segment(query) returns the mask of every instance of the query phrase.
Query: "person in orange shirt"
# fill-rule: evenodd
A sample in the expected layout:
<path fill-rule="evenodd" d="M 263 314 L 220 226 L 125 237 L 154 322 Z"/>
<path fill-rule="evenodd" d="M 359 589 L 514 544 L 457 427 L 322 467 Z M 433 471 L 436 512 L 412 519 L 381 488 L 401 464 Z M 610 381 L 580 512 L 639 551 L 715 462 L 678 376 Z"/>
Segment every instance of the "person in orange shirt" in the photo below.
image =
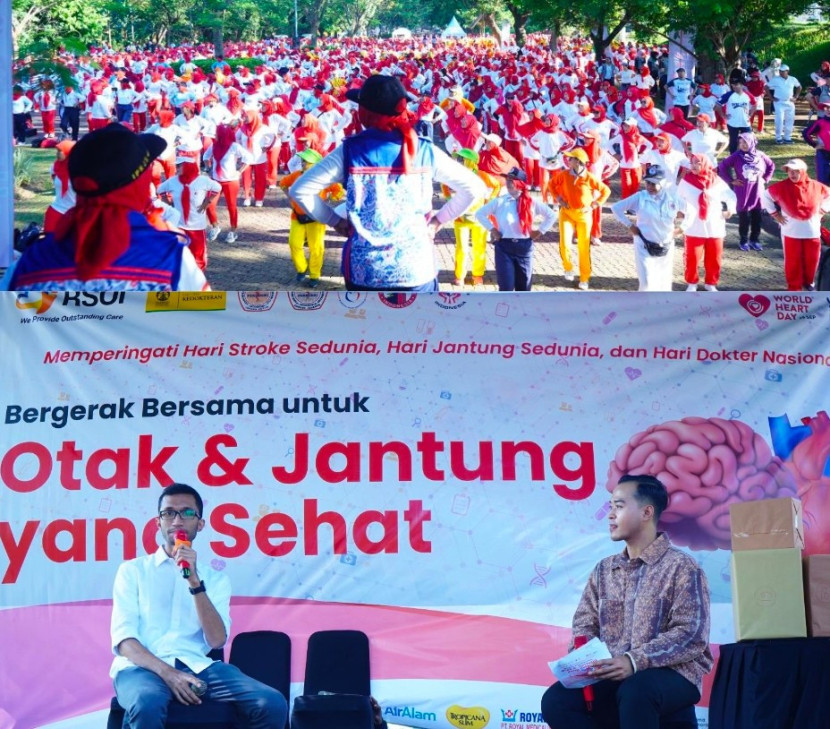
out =
<path fill-rule="evenodd" d="M 610 188 L 588 170 L 589 159 L 585 149 L 577 148 L 563 154 L 567 159 L 568 169 L 554 171 L 551 175 L 548 188 L 550 195 L 559 205 L 560 251 L 565 271 L 565 281 L 573 281 L 575 277 L 570 252 L 570 246 L 576 233 L 579 262 L 579 290 L 588 290 L 591 273 L 590 238 L 593 210 L 602 206 L 610 196 Z"/>
<path fill-rule="evenodd" d="M 291 186 L 304 172 L 322 159 L 322 154 L 312 149 L 308 148 L 296 153 L 303 163 L 302 169 L 297 170 L 282 178 L 278 184 L 288 196 L 292 211 L 288 240 L 291 257 L 297 272 L 296 281 L 313 288 L 319 285 L 325 250 L 325 224 L 317 222 L 308 216 L 290 196 L 288 192 Z M 342 198 L 342 188 L 338 191 L 331 187 L 324 189 L 320 194 L 323 199 L 336 203 Z M 304 247 L 307 242 L 309 251 L 308 260 L 305 255 Z"/>

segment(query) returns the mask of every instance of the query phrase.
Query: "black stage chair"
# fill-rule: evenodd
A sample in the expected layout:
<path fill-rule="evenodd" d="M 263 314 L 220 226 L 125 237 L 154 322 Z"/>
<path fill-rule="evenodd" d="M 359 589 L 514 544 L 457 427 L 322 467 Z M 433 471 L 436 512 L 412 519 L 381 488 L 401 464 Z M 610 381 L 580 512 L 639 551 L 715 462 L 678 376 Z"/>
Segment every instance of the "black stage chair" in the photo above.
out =
<path fill-rule="evenodd" d="M 254 631 L 240 633 L 233 639 L 230 654 L 230 663 L 237 666 L 246 674 L 280 691 L 288 701 L 290 690 L 290 669 L 291 649 L 290 638 L 285 633 L 274 631 Z M 236 724 L 236 715 L 232 705 L 225 702 L 212 701 L 208 698 L 199 705 L 188 706 L 174 700 L 170 702 L 166 729 L 233 729 Z M 121 729 L 125 711 L 113 696 L 106 729 Z M 217 649 L 207 653 L 213 660 L 224 660 L 223 649 Z"/>
<path fill-rule="evenodd" d="M 291 721 L 291 729 L 373 729 L 374 723 L 370 694 L 369 640 L 364 632 L 351 630 L 316 631 L 309 638 L 303 690 L 303 694 L 295 699 Z"/>

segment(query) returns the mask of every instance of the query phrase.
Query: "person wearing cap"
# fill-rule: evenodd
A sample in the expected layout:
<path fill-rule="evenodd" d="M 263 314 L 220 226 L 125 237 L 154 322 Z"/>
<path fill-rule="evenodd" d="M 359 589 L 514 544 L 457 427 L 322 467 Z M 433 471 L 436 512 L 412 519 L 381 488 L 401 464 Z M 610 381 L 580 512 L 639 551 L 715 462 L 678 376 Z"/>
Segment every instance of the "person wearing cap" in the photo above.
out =
<path fill-rule="evenodd" d="M 771 184 L 762 194 L 761 199 L 763 207 L 780 226 L 784 255 L 784 270 L 788 291 L 814 290 L 815 280 L 821 249 L 821 221 L 823 216 L 830 211 L 830 188 L 815 180 L 809 179 L 806 163 L 801 159 L 791 159 L 784 166 L 787 176 L 784 180 Z"/>
<path fill-rule="evenodd" d="M 739 136 L 738 150 L 721 162 L 718 166 L 718 173 L 730 186 L 737 196 L 737 209 L 739 220 L 739 248 L 743 251 L 761 251 L 760 235 L 761 227 L 761 192 L 774 174 L 775 165 L 771 158 L 757 149 L 757 139 L 753 133 L 744 133 Z"/>
<path fill-rule="evenodd" d="M 789 68 L 786 64 L 782 64 L 777 75 L 767 84 L 766 89 L 774 105 L 775 144 L 793 144 L 792 136 L 795 114 L 795 101 L 801 91 L 800 81 L 789 74 Z"/>
<path fill-rule="evenodd" d="M 372 74 L 359 89 L 349 89 L 346 97 L 358 103 L 358 116 L 365 131 L 348 138 L 329 155 L 304 173 L 290 189 L 290 196 L 312 219 L 334 227 L 347 238 L 342 257 L 342 267 L 347 288 L 351 290 L 381 290 L 436 291 L 437 287 L 434 253 L 434 237 L 441 225 L 462 216 L 475 201 L 486 196 L 485 184 L 474 173 L 452 159 L 430 142 L 417 136 L 409 121 L 406 90 L 397 78 Z M 321 201 L 319 193 L 337 181 L 348 191 L 344 218 Z M 445 184 L 456 193 L 437 211 L 431 210 L 434 181 Z"/>
<path fill-rule="evenodd" d="M 713 165 L 717 164 L 717 159 L 727 148 L 730 140 L 724 135 L 713 128 L 711 124 L 712 120 L 707 114 L 701 113 L 696 116 L 696 128 L 686 133 L 681 139 L 687 154 L 704 154 L 708 156 Z"/>
<path fill-rule="evenodd" d="M 454 284 L 459 287 L 464 285 L 466 275 L 467 245 L 468 240 L 471 250 L 471 262 L 472 282 L 474 286 L 482 285 L 486 266 L 487 230 L 477 222 L 474 213 L 490 200 L 498 196 L 502 188 L 501 183 L 490 175 L 479 170 L 478 166 L 480 159 L 479 154 L 471 149 L 464 148 L 456 152 L 454 156 L 466 167 L 478 175 L 486 185 L 489 195 L 476 201 L 463 216 L 455 220 L 453 225 L 456 243 L 455 256 Z M 446 186 L 442 186 L 444 194 L 447 198 L 451 198 L 451 191 Z"/>
<path fill-rule="evenodd" d="M 45 212 L 43 227 L 45 233 L 54 232 L 63 216 L 76 205 L 76 195 L 69 178 L 68 161 L 68 155 L 76 142 L 65 140 L 55 145 L 56 157 L 51 169 L 51 175 L 55 188 L 55 195 L 54 199 Z"/>
<path fill-rule="evenodd" d="M 69 179 L 77 195 L 76 205 L 62 217 L 55 231 L 44 236 L 24 251 L 8 278 L 10 290 L 58 291 L 63 290 L 119 290 L 142 291 L 202 290 L 209 288 L 187 245 L 187 238 L 180 233 L 154 227 L 146 216 L 151 202 L 151 163 L 164 149 L 166 142 L 158 136 L 149 134 L 136 135 L 123 125 L 115 123 L 87 134 L 70 151 L 68 162 Z"/>
<path fill-rule="evenodd" d="M 504 174 L 507 194 L 496 197 L 475 212 L 475 220 L 482 228 L 491 234 L 495 247 L 495 267 L 499 291 L 531 291 L 534 242 L 556 224 L 556 215 L 547 205 L 530 197 L 525 171 L 517 167 Z M 536 219 L 541 219 L 537 228 Z"/>
<path fill-rule="evenodd" d="M 700 266 L 702 262 L 705 270 L 704 286 L 707 291 L 716 291 L 720 276 L 724 239 L 726 232 L 725 221 L 736 212 L 737 202 L 735 193 L 717 174 L 708 155 L 696 153 L 690 155 L 690 168 L 677 186 L 677 194 L 685 201 L 687 224 L 685 230 L 684 252 L 685 256 L 685 279 L 688 291 L 697 291 Z"/>
<path fill-rule="evenodd" d="M 686 207 L 684 201 L 667 189 L 667 181 L 664 170 L 656 165 L 649 166 L 644 174 L 645 189 L 611 206 L 611 210 L 618 220 L 632 232 L 633 236 L 635 264 L 639 282 L 639 291 L 671 291 L 675 241 L 675 236 L 681 232 L 686 225 L 685 216 Z M 626 215 L 635 215 L 633 223 Z"/>
<path fill-rule="evenodd" d="M 602 206 L 610 196 L 610 188 L 588 170 L 590 160 L 584 148 L 577 148 L 563 153 L 568 165 L 567 169 L 554 171 L 551 175 L 549 189 L 552 197 L 560 205 L 559 212 L 560 254 L 562 258 L 565 281 L 573 281 L 575 277 L 570 252 L 570 247 L 576 234 L 579 263 L 579 290 L 588 290 L 591 273 L 590 235 L 593 219 L 593 210 Z"/>
<path fill-rule="evenodd" d="M 196 140 L 189 140 L 178 148 L 176 158 L 177 174 L 163 182 L 157 189 L 158 195 L 168 195 L 174 208 L 182 216 L 178 227 L 185 232 L 189 240 L 189 247 L 200 269 L 204 271 L 207 266 L 207 233 L 208 219 L 206 211 L 211 202 L 218 197 L 222 189 L 220 183 L 200 173 L 199 159 L 201 147 Z"/>
<path fill-rule="evenodd" d="M 815 149 L 815 159 L 816 179 L 823 184 L 830 185 L 830 116 L 819 116 L 804 129 L 803 136 L 805 142 Z M 830 101 L 820 103 L 819 108 L 823 111 L 830 111 Z"/>
<path fill-rule="evenodd" d="M 626 198 L 638 191 L 642 175 L 642 168 L 641 155 L 647 151 L 652 146 L 639 131 L 636 118 L 630 117 L 622 122 L 620 132 L 609 140 L 610 148 L 620 163 L 621 198 Z"/>
<path fill-rule="evenodd" d="M 679 108 L 683 112 L 684 118 L 688 118 L 691 100 L 694 89 L 694 84 L 686 76 L 686 69 L 682 66 L 677 68 L 675 78 L 668 82 L 666 88 L 667 100 L 669 101 L 668 108 Z"/>
<path fill-rule="evenodd" d="M 297 282 L 305 282 L 308 286 L 313 288 L 319 285 L 325 252 L 325 237 L 326 225 L 311 218 L 291 199 L 289 190 L 304 171 L 312 167 L 323 159 L 321 154 L 311 149 L 306 149 L 299 152 L 294 157 L 301 162 L 300 168 L 283 177 L 278 183 L 289 199 L 291 210 L 291 218 L 288 241 L 292 261 L 295 266 Z M 304 248 L 307 242 L 309 253 L 308 260 L 306 260 Z M 325 189 L 320 194 L 324 199 Z"/>

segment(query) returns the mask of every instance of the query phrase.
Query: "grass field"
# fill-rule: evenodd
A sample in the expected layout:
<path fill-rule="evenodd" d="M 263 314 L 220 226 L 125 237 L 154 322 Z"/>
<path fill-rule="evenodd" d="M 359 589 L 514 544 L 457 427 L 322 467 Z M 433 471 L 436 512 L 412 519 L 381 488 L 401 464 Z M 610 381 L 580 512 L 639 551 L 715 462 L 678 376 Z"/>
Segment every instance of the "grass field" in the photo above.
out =
<path fill-rule="evenodd" d="M 19 153 L 22 157 L 22 163 L 27 169 L 28 182 L 24 184 L 22 194 L 14 198 L 14 226 L 21 229 L 31 222 L 35 222 L 42 226 L 44 212 L 54 198 L 54 190 L 50 176 L 51 166 L 55 159 L 55 149 L 36 149 L 29 147 L 18 147 Z"/>

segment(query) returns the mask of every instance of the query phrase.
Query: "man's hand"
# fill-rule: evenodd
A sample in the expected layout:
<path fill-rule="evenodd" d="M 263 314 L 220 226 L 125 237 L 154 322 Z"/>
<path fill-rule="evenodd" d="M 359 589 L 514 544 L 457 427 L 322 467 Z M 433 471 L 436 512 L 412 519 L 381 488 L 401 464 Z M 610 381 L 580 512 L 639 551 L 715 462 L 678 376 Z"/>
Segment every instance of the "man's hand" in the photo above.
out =
<path fill-rule="evenodd" d="M 623 655 L 614 658 L 595 661 L 589 670 L 590 675 L 601 680 L 606 680 L 621 681 L 629 677 L 634 673 L 633 666 L 630 660 L 627 656 Z"/>
<path fill-rule="evenodd" d="M 168 669 L 160 674 L 160 676 L 170 690 L 176 700 L 185 705 L 193 705 L 200 704 L 201 700 L 197 694 L 192 689 L 191 684 L 195 682 L 195 678 L 192 674 L 178 670 L 172 667 L 168 667 Z"/>

